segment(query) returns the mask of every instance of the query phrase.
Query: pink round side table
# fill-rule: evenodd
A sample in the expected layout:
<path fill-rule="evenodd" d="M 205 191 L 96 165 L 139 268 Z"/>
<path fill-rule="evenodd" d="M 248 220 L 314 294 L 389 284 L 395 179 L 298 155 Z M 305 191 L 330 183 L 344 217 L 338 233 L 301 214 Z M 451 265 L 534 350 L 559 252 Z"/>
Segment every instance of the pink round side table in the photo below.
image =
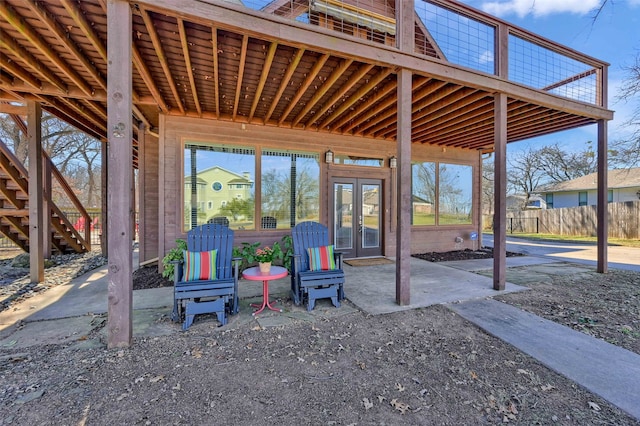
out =
<path fill-rule="evenodd" d="M 254 304 L 250 306 L 258 308 L 252 315 L 256 315 L 263 311 L 265 307 L 273 311 L 282 312 L 282 309 L 274 308 L 269 300 L 269 294 L 268 285 L 269 281 L 283 278 L 288 275 L 288 271 L 286 268 L 278 266 L 272 266 L 269 273 L 262 273 L 259 267 L 257 266 L 246 269 L 242 272 L 243 278 L 253 281 L 263 281 L 263 300 L 262 305 Z"/>

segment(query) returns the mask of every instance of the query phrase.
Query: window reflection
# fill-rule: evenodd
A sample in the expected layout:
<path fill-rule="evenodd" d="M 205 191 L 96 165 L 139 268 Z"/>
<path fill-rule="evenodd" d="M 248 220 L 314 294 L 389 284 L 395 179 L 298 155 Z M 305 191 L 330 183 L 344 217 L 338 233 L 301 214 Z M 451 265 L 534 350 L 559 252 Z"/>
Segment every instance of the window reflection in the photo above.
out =
<path fill-rule="evenodd" d="M 184 154 L 184 229 L 187 230 L 208 222 L 224 224 L 233 229 L 254 229 L 254 197 L 255 153 L 254 148 L 235 147 L 220 145 L 200 145 L 186 144 Z"/>
<path fill-rule="evenodd" d="M 319 221 L 319 178 L 320 174 L 319 159 L 317 154 L 271 150 L 262 152 L 261 161 L 262 174 L 261 179 L 261 229 L 289 228 L 302 221 Z"/>

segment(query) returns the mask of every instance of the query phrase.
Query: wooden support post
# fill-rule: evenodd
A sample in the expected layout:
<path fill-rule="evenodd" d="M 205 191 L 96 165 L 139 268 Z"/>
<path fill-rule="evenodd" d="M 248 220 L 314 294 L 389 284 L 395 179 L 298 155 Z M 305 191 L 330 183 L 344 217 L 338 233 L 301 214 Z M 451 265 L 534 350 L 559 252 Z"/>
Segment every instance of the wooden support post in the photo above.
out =
<path fill-rule="evenodd" d="M 108 257 L 108 209 L 109 204 L 107 191 L 108 187 L 109 166 L 108 155 L 108 142 L 102 142 L 101 147 L 101 163 L 102 167 L 101 180 L 101 214 L 100 241 L 102 254 L 106 257 Z"/>
<path fill-rule="evenodd" d="M 397 36 L 396 43 L 396 47 L 405 52 L 411 53 L 411 54 L 415 53 L 415 21 L 416 17 L 415 10 L 415 0 L 395 0 L 396 18 L 396 32 Z"/>
<path fill-rule="evenodd" d="M 494 120 L 494 149 L 495 155 L 494 170 L 494 250 L 493 273 L 493 288 L 496 290 L 504 290 L 506 285 L 506 154 L 507 132 L 507 95 L 500 93 L 495 95 L 494 103 L 495 107 Z"/>
<path fill-rule="evenodd" d="M 398 223 L 396 237 L 396 302 L 400 305 L 410 305 L 410 283 L 411 273 L 410 269 L 411 249 L 411 153 L 412 81 L 412 74 L 409 70 L 401 69 L 398 73 L 398 102 L 397 123 L 398 131 L 397 144 L 398 156 L 397 187 L 396 191 L 397 195 Z"/>
<path fill-rule="evenodd" d="M 108 58 L 107 107 L 108 115 L 107 132 L 109 141 L 108 154 L 108 203 L 109 207 L 108 226 L 108 268 L 108 348 L 131 346 L 132 341 L 132 237 L 132 202 L 131 198 L 132 174 L 132 56 L 132 18 L 129 2 L 124 0 L 107 0 Z"/>
<path fill-rule="evenodd" d="M 29 188 L 29 241 L 30 263 L 30 279 L 32 283 L 39 283 L 44 281 L 44 260 L 43 253 L 44 247 L 43 210 L 43 181 L 42 158 L 41 131 L 41 104 L 31 101 L 27 101 L 28 141 L 28 150 L 29 163 L 28 167 L 29 177 L 28 190 Z"/>
<path fill-rule="evenodd" d="M 138 247 L 140 262 L 147 260 L 145 256 L 146 250 L 145 232 L 146 228 L 146 204 L 145 200 L 146 188 L 146 171 L 147 167 L 146 156 L 146 127 L 144 123 L 140 121 L 138 128 L 138 178 L 137 182 L 138 192 Z"/>
<path fill-rule="evenodd" d="M 52 254 L 51 204 L 52 188 L 52 171 L 51 162 L 44 156 L 42 156 L 43 170 L 43 189 L 44 193 L 42 209 L 43 209 L 43 245 L 44 243 L 43 252 L 44 259 L 50 259 Z"/>
<path fill-rule="evenodd" d="M 597 272 L 604 273 L 608 273 L 608 254 L 607 250 L 608 246 L 608 161 L 607 157 L 608 143 L 608 124 L 606 120 L 598 120 L 598 151 L 597 166 L 598 170 L 597 187 Z"/>

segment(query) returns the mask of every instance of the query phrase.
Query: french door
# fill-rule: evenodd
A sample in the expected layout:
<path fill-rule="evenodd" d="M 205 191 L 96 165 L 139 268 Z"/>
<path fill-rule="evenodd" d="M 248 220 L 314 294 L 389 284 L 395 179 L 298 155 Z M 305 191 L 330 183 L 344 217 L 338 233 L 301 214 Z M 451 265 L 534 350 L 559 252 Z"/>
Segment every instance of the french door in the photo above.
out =
<path fill-rule="evenodd" d="M 343 253 L 344 258 L 350 258 L 376 256 L 382 255 L 382 185 L 382 181 L 377 179 L 343 178 L 333 177 L 331 181 L 331 200 L 333 207 L 332 223 L 335 249 Z"/>

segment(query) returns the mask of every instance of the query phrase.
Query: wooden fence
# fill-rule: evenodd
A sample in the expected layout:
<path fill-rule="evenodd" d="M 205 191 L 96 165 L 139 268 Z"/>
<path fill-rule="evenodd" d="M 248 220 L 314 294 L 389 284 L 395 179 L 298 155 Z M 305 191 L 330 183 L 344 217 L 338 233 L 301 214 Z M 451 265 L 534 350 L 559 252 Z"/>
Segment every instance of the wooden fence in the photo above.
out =
<path fill-rule="evenodd" d="M 597 215 L 596 206 L 582 206 L 578 207 L 507 212 L 507 232 L 538 233 L 579 236 L 596 236 Z M 608 236 L 612 238 L 629 239 L 640 239 L 640 201 L 629 201 L 631 202 L 608 203 Z M 484 215 L 484 224 L 491 228 L 492 217 Z"/>

